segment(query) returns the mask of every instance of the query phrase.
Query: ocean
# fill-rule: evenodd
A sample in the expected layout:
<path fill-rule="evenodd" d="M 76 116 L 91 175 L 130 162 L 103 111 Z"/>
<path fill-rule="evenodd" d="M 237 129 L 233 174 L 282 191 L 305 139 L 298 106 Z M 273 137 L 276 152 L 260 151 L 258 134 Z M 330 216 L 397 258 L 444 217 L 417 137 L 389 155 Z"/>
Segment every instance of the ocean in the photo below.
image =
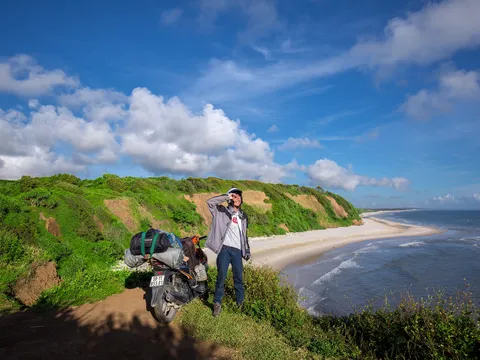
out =
<path fill-rule="evenodd" d="M 417 210 L 413 211 L 384 213 L 376 217 L 403 223 L 433 226 L 445 230 L 443 233 L 429 236 L 396 238 L 366 241 L 345 246 L 325 253 L 313 262 L 303 265 L 292 265 L 282 271 L 301 296 L 300 304 L 314 315 L 325 314 L 344 315 L 369 305 L 378 308 L 383 304 L 386 295 L 391 304 L 395 304 L 400 294 L 408 292 L 417 299 L 433 295 L 440 290 L 447 296 L 456 294 L 458 290 L 467 290 L 472 293 L 473 299 L 480 306 L 480 211 L 438 211 Z"/>

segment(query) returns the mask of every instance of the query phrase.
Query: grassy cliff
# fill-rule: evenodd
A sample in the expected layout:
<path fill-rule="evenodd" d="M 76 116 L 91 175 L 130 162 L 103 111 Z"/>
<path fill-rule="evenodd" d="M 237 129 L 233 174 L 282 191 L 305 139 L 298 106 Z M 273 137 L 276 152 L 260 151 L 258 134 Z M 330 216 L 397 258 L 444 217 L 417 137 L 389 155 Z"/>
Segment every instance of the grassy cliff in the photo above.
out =
<path fill-rule="evenodd" d="M 150 225 L 182 235 L 191 234 L 206 234 L 208 230 L 209 214 L 205 212 L 205 199 L 215 194 L 225 193 L 232 185 L 245 190 L 244 210 L 249 214 L 251 225 L 248 235 L 255 236 L 279 234 L 340 226 L 347 226 L 359 220 L 359 215 L 353 206 L 340 196 L 322 190 L 293 185 L 269 184 L 256 181 L 228 181 L 215 178 L 202 179 L 192 178 L 177 181 L 166 177 L 154 178 L 119 177 L 114 175 L 105 175 L 94 180 L 82 180 L 66 173 L 50 177 L 40 178 L 24 177 L 17 181 L 0 181 L 0 308 L 15 309 L 25 305 L 46 306 L 59 306 L 97 300 L 122 289 L 125 274 L 120 272 L 112 274 L 108 271 L 114 263 L 123 256 L 123 250 L 128 246 L 132 234 L 145 229 Z M 35 290 L 35 281 L 29 281 L 36 276 L 46 278 L 54 286 L 43 293 L 41 298 L 37 301 L 39 289 Z M 55 263 L 58 275 L 45 275 L 45 264 Z"/>

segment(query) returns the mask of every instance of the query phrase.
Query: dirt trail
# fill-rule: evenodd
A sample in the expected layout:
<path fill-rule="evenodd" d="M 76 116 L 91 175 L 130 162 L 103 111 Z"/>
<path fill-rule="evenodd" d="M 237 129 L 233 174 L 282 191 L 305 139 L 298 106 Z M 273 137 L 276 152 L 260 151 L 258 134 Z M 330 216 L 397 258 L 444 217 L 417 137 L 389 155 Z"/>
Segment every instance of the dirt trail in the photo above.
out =
<path fill-rule="evenodd" d="M 0 359 L 7 359 L 145 359 L 149 358 L 168 359 L 227 359 L 231 357 L 231 352 L 214 344 L 195 341 L 184 329 L 173 324 L 167 326 L 157 323 L 147 309 L 144 297 L 145 292 L 141 289 L 127 289 L 122 293 L 93 304 L 87 304 L 60 312 L 54 312 L 43 314 L 36 314 L 32 312 L 19 313 L 0 317 Z"/>

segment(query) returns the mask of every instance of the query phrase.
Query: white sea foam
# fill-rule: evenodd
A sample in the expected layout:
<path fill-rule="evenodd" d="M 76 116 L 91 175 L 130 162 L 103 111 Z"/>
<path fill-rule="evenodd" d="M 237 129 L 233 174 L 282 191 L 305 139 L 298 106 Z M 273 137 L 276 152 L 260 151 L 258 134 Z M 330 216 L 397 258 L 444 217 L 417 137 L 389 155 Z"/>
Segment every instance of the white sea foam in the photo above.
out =
<path fill-rule="evenodd" d="M 411 242 L 399 245 L 401 247 L 417 247 L 425 244 L 425 242 L 421 241 L 417 241 L 419 242 Z"/>
<path fill-rule="evenodd" d="M 376 251 L 379 247 L 375 245 L 369 246 L 368 244 L 367 247 L 362 248 L 354 252 L 355 255 L 368 253 Z"/>
<path fill-rule="evenodd" d="M 360 268 L 360 267 L 352 258 L 341 263 L 335 268 L 322 276 L 320 278 L 313 282 L 313 285 L 318 285 L 330 280 L 335 276 L 341 273 L 343 269 L 354 268 Z"/>
<path fill-rule="evenodd" d="M 471 237 L 464 237 L 459 239 L 459 241 L 476 241 L 480 240 L 480 236 L 473 236 Z"/>

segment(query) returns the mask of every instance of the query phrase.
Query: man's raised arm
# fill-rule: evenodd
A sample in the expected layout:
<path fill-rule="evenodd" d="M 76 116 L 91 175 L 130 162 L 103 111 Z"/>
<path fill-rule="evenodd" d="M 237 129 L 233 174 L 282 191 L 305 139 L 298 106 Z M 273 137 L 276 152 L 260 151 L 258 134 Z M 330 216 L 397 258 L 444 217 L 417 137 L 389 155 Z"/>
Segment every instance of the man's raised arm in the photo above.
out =
<path fill-rule="evenodd" d="M 217 211 L 217 206 L 226 201 L 229 199 L 229 195 L 227 194 L 221 194 L 223 195 L 216 196 L 209 199 L 206 202 L 212 215 L 214 215 Z"/>

